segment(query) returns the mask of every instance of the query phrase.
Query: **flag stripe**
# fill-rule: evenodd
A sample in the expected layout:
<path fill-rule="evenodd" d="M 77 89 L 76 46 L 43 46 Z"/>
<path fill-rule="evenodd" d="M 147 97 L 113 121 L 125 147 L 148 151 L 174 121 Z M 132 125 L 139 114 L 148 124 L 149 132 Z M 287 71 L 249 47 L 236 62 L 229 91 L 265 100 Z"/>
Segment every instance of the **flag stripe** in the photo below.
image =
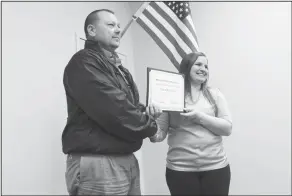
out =
<path fill-rule="evenodd" d="M 179 42 L 177 43 L 181 45 L 180 46 L 185 52 L 186 53 L 190 53 L 191 51 L 191 49 L 181 37 L 173 26 L 171 26 L 169 22 L 165 20 L 166 19 L 162 17 L 160 13 L 159 13 L 154 9 L 150 6 L 148 6 L 147 10 L 151 13 L 158 23 L 162 24 L 163 28 L 167 31 L 169 31 L 174 38 Z"/>
<path fill-rule="evenodd" d="M 136 19 L 137 23 L 141 25 L 141 26 L 152 38 L 156 43 L 168 57 L 178 70 L 181 59 L 176 60 L 175 56 L 174 55 L 169 48 L 165 45 L 165 41 L 164 43 L 161 38 L 156 35 L 159 35 L 155 33 L 152 28 L 150 28 L 148 24 L 147 24 L 142 20 L 143 18 L 142 14 L 140 17 Z"/>
<path fill-rule="evenodd" d="M 191 15 L 190 15 L 186 17 L 187 20 L 190 25 L 191 25 L 192 29 L 191 31 L 193 31 L 193 34 L 198 44 L 198 42 L 197 33 L 192 19 Z"/>
<path fill-rule="evenodd" d="M 175 48 L 165 36 L 151 23 L 152 22 L 148 20 L 148 18 L 144 17 L 146 16 L 142 14 L 140 17 L 140 18 L 145 24 L 146 25 L 154 32 L 152 33 L 155 33 L 157 37 L 161 39 L 161 40 L 164 44 L 172 53 L 174 57 L 177 62 L 180 62 L 182 58 L 181 57 L 178 53 L 176 49 Z"/>
<path fill-rule="evenodd" d="M 186 51 L 187 53 L 191 52 L 191 51 L 186 44 L 183 45 L 184 42 L 181 39 L 177 41 L 174 37 L 179 35 L 172 35 L 176 33 L 174 32 L 170 32 L 173 30 L 171 30 L 167 27 L 167 23 L 162 22 L 162 24 L 158 21 L 160 20 L 158 14 L 154 14 L 156 13 L 152 11 L 154 10 L 148 10 L 152 12 L 151 13 L 146 10 L 143 13 L 165 36 L 174 46 L 177 50 L 180 56 L 182 57 L 186 55 Z M 163 26 L 164 25 L 166 26 Z M 184 46 L 181 46 L 182 45 Z"/>
<path fill-rule="evenodd" d="M 185 41 L 192 50 L 197 50 L 197 44 L 195 39 L 192 34 L 182 21 L 179 19 L 177 17 L 170 8 L 166 6 L 163 2 L 153 2 L 153 5 L 151 2 L 150 5 L 164 18 L 165 18 L 168 23 L 172 25 L 174 29 L 176 29 L 178 33 Z"/>
<path fill-rule="evenodd" d="M 149 21 L 149 19 L 145 17 L 146 16 L 142 14 L 140 17 L 140 19 L 155 33 L 161 40 L 162 38 L 162 41 L 167 47 L 171 52 L 172 50 L 173 55 L 178 63 L 179 62 L 180 62 L 182 58 L 178 53 L 176 49 L 166 37 L 162 34 L 151 21 Z"/>
<path fill-rule="evenodd" d="M 193 22 L 191 17 L 190 15 L 188 16 L 184 19 L 184 22 L 185 24 L 192 34 L 196 41 L 196 47 L 197 51 L 199 50 L 198 43 L 198 41 L 194 25 L 193 26 Z"/>

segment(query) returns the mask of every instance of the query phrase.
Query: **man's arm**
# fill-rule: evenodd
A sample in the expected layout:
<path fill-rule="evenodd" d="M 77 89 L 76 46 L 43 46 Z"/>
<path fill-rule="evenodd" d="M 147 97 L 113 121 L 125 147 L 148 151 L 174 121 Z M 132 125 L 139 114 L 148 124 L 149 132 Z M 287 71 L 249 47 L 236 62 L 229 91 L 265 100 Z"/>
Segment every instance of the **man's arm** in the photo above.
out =
<path fill-rule="evenodd" d="M 96 65 L 94 58 L 89 55 L 82 54 L 72 59 L 67 67 L 65 72 L 64 81 L 67 85 L 67 89 L 80 107 L 82 108 L 84 112 L 107 132 L 128 141 L 133 141 L 140 140 L 153 135 L 157 132 L 157 126 L 155 120 L 148 115 L 142 113 L 140 109 L 134 105 L 127 99 L 127 95 L 121 90 L 113 85 L 113 81 L 107 76 L 107 72 L 100 68 L 101 65 Z"/>

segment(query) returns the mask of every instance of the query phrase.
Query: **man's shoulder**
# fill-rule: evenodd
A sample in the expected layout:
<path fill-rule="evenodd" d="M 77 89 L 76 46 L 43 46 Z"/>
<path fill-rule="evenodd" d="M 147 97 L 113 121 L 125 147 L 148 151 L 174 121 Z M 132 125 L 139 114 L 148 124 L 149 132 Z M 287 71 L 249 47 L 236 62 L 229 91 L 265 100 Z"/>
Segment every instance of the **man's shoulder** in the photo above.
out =
<path fill-rule="evenodd" d="M 94 55 L 93 51 L 90 50 L 90 49 L 84 48 L 86 49 L 82 49 L 78 51 L 73 55 L 71 59 L 77 59 L 90 58 L 94 57 Z"/>
<path fill-rule="evenodd" d="M 78 65 L 80 66 L 84 65 L 89 62 L 89 63 L 93 63 L 96 64 L 96 59 L 98 59 L 98 54 L 95 54 L 97 53 L 91 50 L 86 48 L 78 51 L 72 56 L 68 63 L 66 67 L 70 66 L 74 66 Z"/>

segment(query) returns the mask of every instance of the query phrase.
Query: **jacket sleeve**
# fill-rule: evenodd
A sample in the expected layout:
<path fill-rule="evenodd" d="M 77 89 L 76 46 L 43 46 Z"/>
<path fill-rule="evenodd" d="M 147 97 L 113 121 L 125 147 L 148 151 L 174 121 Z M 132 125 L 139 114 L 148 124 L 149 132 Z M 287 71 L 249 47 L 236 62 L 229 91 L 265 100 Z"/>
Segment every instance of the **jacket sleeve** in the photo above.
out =
<path fill-rule="evenodd" d="M 103 66 L 95 61 L 97 60 L 89 55 L 83 55 L 74 56 L 66 67 L 64 77 L 64 83 L 67 88 L 67 90 L 82 110 L 104 130 L 110 134 L 114 135 L 127 141 L 137 141 L 154 135 L 157 131 L 157 126 L 155 120 L 148 115 L 142 113 L 141 108 L 135 106 L 127 99 L 127 95 L 123 91 L 116 87 L 106 71 L 100 67 Z"/>

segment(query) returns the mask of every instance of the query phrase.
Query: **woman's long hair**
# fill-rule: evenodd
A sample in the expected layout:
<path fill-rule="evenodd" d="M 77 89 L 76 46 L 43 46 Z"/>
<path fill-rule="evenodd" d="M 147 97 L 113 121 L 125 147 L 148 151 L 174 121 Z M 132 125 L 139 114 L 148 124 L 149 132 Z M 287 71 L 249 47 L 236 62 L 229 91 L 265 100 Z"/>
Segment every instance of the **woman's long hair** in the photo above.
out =
<path fill-rule="evenodd" d="M 204 53 L 200 52 L 194 52 L 186 55 L 183 59 L 180 64 L 179 71 L 179 73 L 181 73 L 185 75 L 185 92 L 191 94 L 191 86 L 190 71 L 192 67 L 200 55 L 201 56 L 207 57 L 206 56 Z M 210 92 L 208 85 L 209 75 L 208 73 L 208 76 L 206 80 L 201 86 L 200 91 L 201 89 L 202 93 L 207 99 L 211 105 L 214 105 L 215 109 L 215 115 L 217 116 L 218 109 L 214 98 Z"/>

